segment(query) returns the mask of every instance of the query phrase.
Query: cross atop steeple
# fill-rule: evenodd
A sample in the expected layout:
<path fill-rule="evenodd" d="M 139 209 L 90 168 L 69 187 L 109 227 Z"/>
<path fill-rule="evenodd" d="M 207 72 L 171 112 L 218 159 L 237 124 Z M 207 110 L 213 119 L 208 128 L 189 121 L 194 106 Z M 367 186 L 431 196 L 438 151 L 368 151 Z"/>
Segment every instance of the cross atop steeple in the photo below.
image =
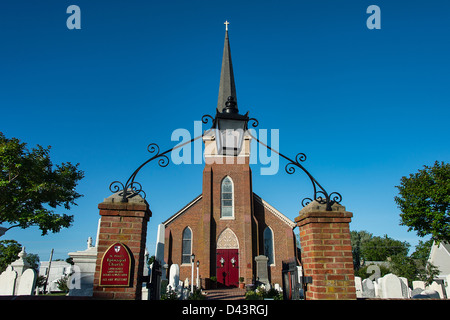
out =
<path fill-rule="evenodd" d="M 225 35 L 222 64 L 220 81 L 219 88 L 219 92 L 217 108 L 221 113 L 226 106 L 226 104 L 229 96 L 232 96 L 234 98 L 234 102 L 237 103 L 237 100 L 235 84 L 233 70 L 231 58 L 230 47 L 228 33 L 228 26 L 229 22 L 225 21 L 226 30 Z"/>

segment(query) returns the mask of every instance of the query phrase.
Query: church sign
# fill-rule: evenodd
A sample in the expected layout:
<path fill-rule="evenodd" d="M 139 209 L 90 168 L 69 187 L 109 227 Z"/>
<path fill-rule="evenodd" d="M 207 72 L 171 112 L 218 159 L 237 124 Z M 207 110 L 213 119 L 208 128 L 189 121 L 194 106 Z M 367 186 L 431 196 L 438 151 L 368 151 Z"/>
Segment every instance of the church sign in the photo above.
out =
<path fill-rule="evenodd" d="M 118 242 L 110 246 L 103 256 L 101 262 L 100 286 L 113 286 L 117 287 L 124 286 L 126 287 L 130 285 L 131 273 L 131 262 L 132 260 L 128 248 L 123 244 Z"/>

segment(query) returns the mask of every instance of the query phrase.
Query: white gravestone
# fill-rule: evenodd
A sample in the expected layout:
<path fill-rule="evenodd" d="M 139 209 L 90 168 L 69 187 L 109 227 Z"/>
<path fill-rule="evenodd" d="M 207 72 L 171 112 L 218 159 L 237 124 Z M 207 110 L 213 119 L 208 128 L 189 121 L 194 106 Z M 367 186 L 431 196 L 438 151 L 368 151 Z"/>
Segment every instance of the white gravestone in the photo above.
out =
<path fill-rule="evenodd" d="M 421 288 L 419 289 L 425 290 L 425 286 L 426 286 L 424 281 L 413 281 L 412 283 L 413 289 L 416 289 Z"/>
<path fill-rule="evenodd" d="M 402 281 L 395 275 L 391 273 L 386 275 L 382 278 L 380 278 L 381 287 L 382 291 L 382 298 L 403 298 L 402 289 Z"/>
<path fill-rule="evenodd" d="M 362 281 L 362 297 L 367 298 L 373 298 L 376 296 L 375 291 L 374 283 L 369 279 L 367 278 Z"/>
<path fill-rule="evenodd" d="M 176 290 L 176 289 L 179 284 L 179 275 L 180 271 L 179 266 L 178 264 L 172 264 L 169 270 L 169 281 L 168 290 L 170 286 L 171 291 L 172 290 Z"/>
<path fill-rule="evenodd" d="M 379 277 L 379 279 L 374 281 L 373 283 L 374 287 L 375 297 L 379 297 L 378 298 L 382 297 L 381 282 L 379 281 L 380 279 Z"/>
<path fill-rule="evenodd" d="M 435 281 L 433 281 L 430 285 L 426 287 L 426 289 L 431 290 L 432 290 L 436 291 L 439 295 L 441 299 L 444 298 L 444 291 L 441 285 Z"/>
<path fill-rule="evenodd" d="M 402 294 L 403 298 L 410 298 L 411 296 L 411 291 L 408 286 L 408 282 L 407 278 L 403 277 L 399 277 L 399 278 L 401 281 L 402 290 Z"/>
<path fill-rule="evenodd" d="M 14 295 L 14 292 L 15 284 L 17 277 L 17 272 L 13 270 L 12 266 L 8 266 L 4 272 L 0 274 L 0 295 Z"/>
<path fill-rule="evenodd" d="M 363 297 L 362 292 L 362 281 L 361 277 L 356 276 L 354 277 L 356 293 L 357 298 L 361 298 Z"/>
<path fill-rule="evenodd" d="M 36 271 L 32 269 L 27 269 L 22 275 L 20 278 L 19 284 L 17 290 L 17 295 L 33 295 L 35 289 L 36 279 L 37 278 Z"/>

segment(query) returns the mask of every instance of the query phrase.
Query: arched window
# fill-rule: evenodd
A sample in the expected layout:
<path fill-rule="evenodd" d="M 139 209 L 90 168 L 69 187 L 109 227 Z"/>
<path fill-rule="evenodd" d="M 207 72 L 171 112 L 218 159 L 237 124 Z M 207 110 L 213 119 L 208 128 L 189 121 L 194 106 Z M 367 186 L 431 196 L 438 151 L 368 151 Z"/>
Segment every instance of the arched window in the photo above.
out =
<path fill-rule="evenodd" d="M 233 196 L 234 190 L 233 183 L 230 177 L 226 176 L 222 181 L 221 186 L 221 218 L 230 218 L 234 217 L 234 194 Z"/>
<path fill-rule="evenodd" d="M 192 233 L 191 228 L 187 227 L 183 230 L 182 239 L 182 264 L 187 263 L 191 263 L 192 243 Z"/>
<path fill-rule="evenodd" d="M 274 264 L 274 253 L 273 238 L 273 234 L 272 230 L 268 227 L 266 227 L 264 231 L 263 237 L 264 239 L 264 255 L 269 258 L 268 259 L 268 264 L 270 265 Z"/>

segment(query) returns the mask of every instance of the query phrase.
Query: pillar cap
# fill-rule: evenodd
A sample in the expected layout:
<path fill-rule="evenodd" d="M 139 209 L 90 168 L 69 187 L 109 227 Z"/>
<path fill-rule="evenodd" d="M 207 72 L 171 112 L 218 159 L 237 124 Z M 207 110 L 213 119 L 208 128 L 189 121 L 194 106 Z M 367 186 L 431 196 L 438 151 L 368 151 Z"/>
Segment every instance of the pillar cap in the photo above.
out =
<path fill-rule="evenodd" d="M 147 217 L 151 217 L 152 215 L 150 208 L 149 210 L 149 205 L 147 201 L 137 193 L 127 197 L 128 202 L 122 202 L 122 191 L 119 191 L 104 199 L 104 201 L 97 206 L 100 210 L 100 215 L 110 215 L 112 214 L 101 210 L 109 210 L 117 211 L 117 213 L 113 214 L 112 215 L 117 215 L 120 210 L 122 215 L 124 211 L 141 211 L 145 212 Z"/>
<path fill-rule="evenodd" d="M 119 203 L 121 202 L 123 197 L 122 192 L 124 191 L 120 191 L 115 193 L 104 199 L 103 203 Z M 127 195 L 128 203 L 142 204 L 146 204 L 146 200 L 140 195 L 138 193 L 134 193 L 134 194 Z"/>
<path fill-rule="evenodd" d="M 304 224 L 310 222 L 332 222 L 330 221 L 339 222 L 350 222 L 353 215 L 351 212 L 346 211 L 344 206 L 336 203 L 332 205 L 332 211 L 326 211 L 326 204 L 321 204 L 317 201 L 313 201 L 302 209 L 299 213 L 299 216 L 295 218 L 296 225 Z"/>
<path fill-rule="evenodd" d="M 327 207 L 326 203 L 324 204 L 319 203 L 316 199 L 300 210 L 300 216 L 302 213 L 311 212 L 322 211 L 326 211 L 326 207 Z M 346 208 L 342 205 L 337 203 L 334 203 L 331 208 L 333 213 L 334 212 L 345 212 Z"/>

